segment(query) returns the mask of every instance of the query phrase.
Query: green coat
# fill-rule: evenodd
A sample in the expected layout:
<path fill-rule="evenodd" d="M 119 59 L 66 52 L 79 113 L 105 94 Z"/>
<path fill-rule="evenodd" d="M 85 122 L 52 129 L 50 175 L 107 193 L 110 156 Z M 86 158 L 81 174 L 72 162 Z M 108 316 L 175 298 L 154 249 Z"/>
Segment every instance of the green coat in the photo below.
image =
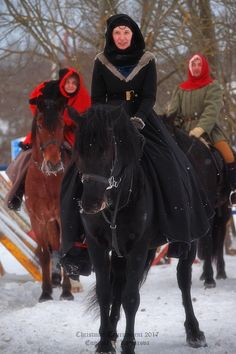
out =
<path fill-rule="evenodd" d="M 168 115 L 176 115 L 175 124 L 188 132 L 196 127 L 201 127 L 207 134 L 210 140 L 213 144 L 221 140 L 227 140 L 226 136 L 219 126 L 219 119 L 221 110 L 223 106 L 223 94 L 220 86 L 216 80 L 210 84 L 199 89 L 191 90 L 187 91 L 177 87 L 173 94 L 168 111 Z"/>

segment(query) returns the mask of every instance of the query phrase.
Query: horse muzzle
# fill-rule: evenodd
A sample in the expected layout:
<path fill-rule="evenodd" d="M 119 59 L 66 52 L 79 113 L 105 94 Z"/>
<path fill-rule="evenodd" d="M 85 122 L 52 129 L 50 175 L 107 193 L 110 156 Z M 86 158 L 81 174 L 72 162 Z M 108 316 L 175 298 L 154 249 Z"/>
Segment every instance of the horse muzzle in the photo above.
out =
<path fill-rule="evenodd" d="M 49 159 L 49 161 L 44 160 L 41 167 L 41 171 L 46 175 L 57 175 L 64 172 L 64 165 L 62 161 L 60 159 L 60 161 L 56 163 L 52 163 Z"/>

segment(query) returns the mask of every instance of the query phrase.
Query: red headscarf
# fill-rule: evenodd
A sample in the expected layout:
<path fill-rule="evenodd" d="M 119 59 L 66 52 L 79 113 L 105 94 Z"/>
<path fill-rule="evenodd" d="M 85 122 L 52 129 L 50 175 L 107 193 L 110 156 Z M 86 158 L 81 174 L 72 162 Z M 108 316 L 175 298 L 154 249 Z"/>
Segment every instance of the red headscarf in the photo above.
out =
<path fill-rule="evenodd" d="M 210 75 L 210 71 L 208 63 L 205 57 L 201 54 L 197 53 L 190 58 L 188 68 L 188 80 L 183 82 L 179 85 L 180 88 L 184 90 L 193 90 L 201 88 L 210 84 L 213 80 Z M 191 64 L 193 60 L 197 59 L 197 58 L 201 60 L 202 64 L 202 70 L 200 76 L 196 77 L 193 76 L 191 72 Z"/>

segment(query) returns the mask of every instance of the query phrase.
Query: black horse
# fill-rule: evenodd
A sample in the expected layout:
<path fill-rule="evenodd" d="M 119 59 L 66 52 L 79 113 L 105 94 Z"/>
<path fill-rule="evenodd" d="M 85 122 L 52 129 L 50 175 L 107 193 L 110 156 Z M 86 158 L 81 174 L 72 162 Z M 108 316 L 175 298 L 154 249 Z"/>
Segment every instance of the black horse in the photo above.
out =
<path fill-rule="evenodd" d="M 81 211 L 89 251 L 96 275 L 96 294 L 100 309 L 100 340 L 96 348 L 96 353 L 116 353 L 112 344 L 117 338 L 117 323 L 119 319 L 121 304 L 124 308 L 126 319 L 126 325 L 125 334 L 121 344 L 123 354 L 133 354 L 135 346 L 134 328 L 135 316 L 139 306 L 140 298 L 139 289 L 146 276 L 155 255 L 155 248 L 167 241 L 156 234 L 158 227 L 151 186 L 139 161 L 142 154 L 142 140 L 125 112 L 120 108 L 112 108 L 105 105 L 92 107 L 83 118 L 77 117 L 79 124 L 74 157 L 80 172 L 83 185 L 83 191 L 80 199 Z M 200 331 L 198 322 L 194 314 L 190 292 L 191 288 L 191 269 L 196 253 L 196 242 L 191 242 L 190 249 L 186 258 L 180 258 L 177 267 L 177 273 L 178 285 L 181 290 L 186 317 L 185 324 L 187 343 L 193 347 L 200 347 L 206 345 L 204 333 Z"/>
<path fill-rule="evenodd" d="M 224 241 L 226 233 L 227 222 L 229 221 L 231 214 L 231 210 L 229 207 L 229 198 L 230 190 L 229 185 L 227 182 L 227 171 L 222 157 L 218 151 L 204 141 L 191 137 L 181 129 L 173 125 L 174 117 L 168 118 L 164 116 L 158 118 L 160 118 L 166 123 L 168 128 L 182 150 L 184 151 L 191 162 L 195 170 L 200 182 L 205 190 L 211 203 L 215 210 L 215 216 L 213 221 L 212 228 L 208 235 L 202 238 L 198 242 L 198 255 L 201 260 L 203 260 L 203 272 L 200 279 L 204 281 L 204 286 L 207 288 L 212 288 L 216 286 L 212 264 L 214 260 L 216 263 L 216 279 L 225 279 L 226 277 L 224 257 Z"/>

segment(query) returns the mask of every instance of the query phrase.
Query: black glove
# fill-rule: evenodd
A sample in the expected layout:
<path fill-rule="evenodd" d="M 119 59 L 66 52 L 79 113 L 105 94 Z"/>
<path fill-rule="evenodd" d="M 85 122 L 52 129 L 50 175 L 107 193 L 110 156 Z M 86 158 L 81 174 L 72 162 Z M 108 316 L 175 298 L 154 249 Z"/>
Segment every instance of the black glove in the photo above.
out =
<path fill-rule="evenodd" d="M 130 119 L 133 124 L 138 130 L 142 130 L 145 126 L 145 125 L 144 121 L 140 118 L 135 116 L 131 117 Z"/>
<path fill-rule="evenodd" d="M 25 151 L 32 148 L 32 144 L 24 144 L 23 142 L 19 142 L 18 146 L 24 151 Z"/>

